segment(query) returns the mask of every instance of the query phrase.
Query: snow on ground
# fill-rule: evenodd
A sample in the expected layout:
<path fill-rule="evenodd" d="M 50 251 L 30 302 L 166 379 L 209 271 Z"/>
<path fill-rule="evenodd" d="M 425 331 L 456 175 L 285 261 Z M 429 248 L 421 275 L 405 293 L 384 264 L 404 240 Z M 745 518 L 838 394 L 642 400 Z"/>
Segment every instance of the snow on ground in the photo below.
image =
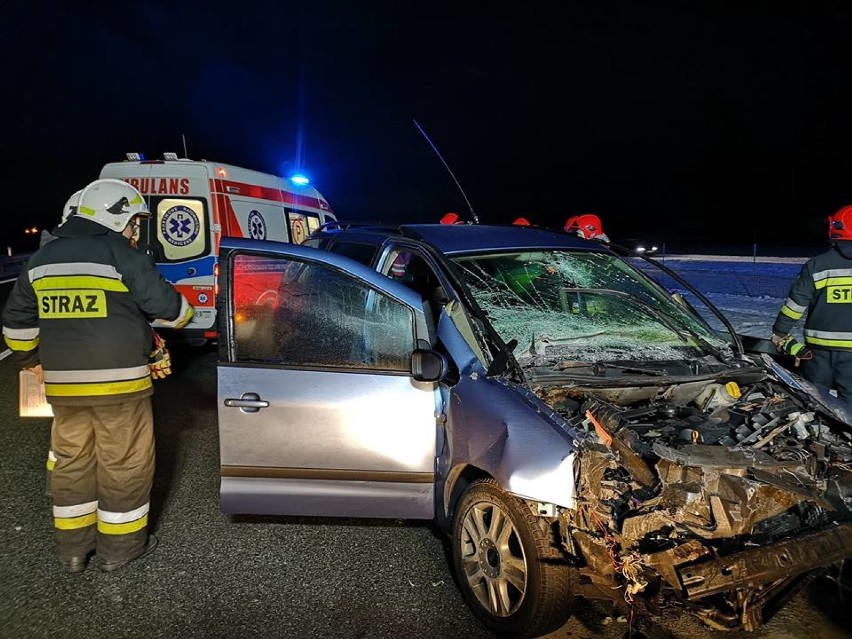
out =
<path fill-rule="evenodd" d="M 694 286 L 722 312 L 739 334 L 767 338 L 771 337 L 771 327 L 793 281 L 807 257 L 796 257 L 760 258 L 731 256 L 681 255 L 666 257 L 661 263 Z M 665 273 L 647 266 L 643 261 L 637 259 L 635 263 L 670 290 L 680 292 L 706 317 L 706 307 L 674 279 Z M 723 328 L 720 321 L 708 317 L 714 328 Z M 800 335 L 801 325 L 794 332 Z"/>
<path fill-rule="evenodd" d="M 765 297 L 752 297 L 720 293 L 707 296 L 710 300 L 725 316 L 739 334 L 767 338 L 771 337 L 771 328 L 777 314 L 783 302 L 783 298 Z"/>

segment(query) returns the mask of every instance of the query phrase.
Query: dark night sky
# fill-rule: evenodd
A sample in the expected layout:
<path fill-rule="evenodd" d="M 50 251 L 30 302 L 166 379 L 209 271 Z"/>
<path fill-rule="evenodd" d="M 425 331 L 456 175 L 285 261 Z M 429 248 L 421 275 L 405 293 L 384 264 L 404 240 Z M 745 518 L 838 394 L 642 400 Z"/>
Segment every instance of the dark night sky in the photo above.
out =
<path fill-rule="evenodd" d="M 11 2 L 0 7 L 5 123 L 0 136 L 4 157 L 4 245 L 20 241 L 25 224 L 54 225 L 69 194 L 96 178 L 101 165 L 138 150 L 153 158 L 165 151 L 182 151 L 181 134 L 186 135 L 189 155 L 284 174 L 301 158 L 305 169 L 342 219 L 433 221 L 449 210 L 465 212 L 465 202 L 440 162 L 411 121 L 415 117 L 437 145 L 464 188 L 482 222 L 506 223 L 519 214 L 545 226 L 560 226 L 567 216 L 590 211 L 600 214 L 610 235 L 748 243 L 824 244 L 826 215 L 852 200 L 852 6 L 848 3 L 730 3 L 481 3 L 488 10 L 460 10 L 461 3 L 351 3 L 358 11 L 341 4 L 268 2 L 218 3 Z"/>

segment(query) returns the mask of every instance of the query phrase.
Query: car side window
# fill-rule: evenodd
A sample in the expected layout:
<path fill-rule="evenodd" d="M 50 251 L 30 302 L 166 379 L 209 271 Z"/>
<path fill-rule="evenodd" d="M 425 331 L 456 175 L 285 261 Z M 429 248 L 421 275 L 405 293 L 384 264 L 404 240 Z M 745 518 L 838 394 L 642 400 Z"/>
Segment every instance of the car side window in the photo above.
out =
<path fill-rule="evenodd" d="M 436 273 L 422 255 L 402 249 L 394 249 L 390 254 L 383 271 L 386 275 L 419 293 L 428 304 L 434 318 L 439 317 L 442 308 L 449 298 Z"/>
<path fill-rule="evenodd" d="M 358 262 L 367 266 L 371 266 L 378 249 L 377 246 L 371 244 L 352 242 L 342 242 L 338 240 L 332 243 L 330 247 L 326 247 L 330 251 L 350 258 Z"/>
<path fill-rule="evenodd" d="M 234 257 L 232 270 L 235 361 L 326 368 L 365 369 L 408 373 L 415 343 L 413 311 L 408 307 L 344 273 L 327 265 L 312 262 L 243 254 Z"/>

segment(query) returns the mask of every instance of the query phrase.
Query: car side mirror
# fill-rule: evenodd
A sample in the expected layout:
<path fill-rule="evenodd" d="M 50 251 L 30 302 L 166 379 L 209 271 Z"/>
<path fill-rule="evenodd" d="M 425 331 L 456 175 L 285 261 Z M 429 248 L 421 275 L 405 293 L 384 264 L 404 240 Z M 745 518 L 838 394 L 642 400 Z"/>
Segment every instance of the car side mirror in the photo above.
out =
<path fill-rule="evenodd" d="M 417 349 L 412 352 L 411 361 L 411 375 L 416 381 L 423 382 L 434 382 L 439 381 L 444 378 L 448 370 L 448 363 L 446 359 L 443 355 L 432 350 Z"/>

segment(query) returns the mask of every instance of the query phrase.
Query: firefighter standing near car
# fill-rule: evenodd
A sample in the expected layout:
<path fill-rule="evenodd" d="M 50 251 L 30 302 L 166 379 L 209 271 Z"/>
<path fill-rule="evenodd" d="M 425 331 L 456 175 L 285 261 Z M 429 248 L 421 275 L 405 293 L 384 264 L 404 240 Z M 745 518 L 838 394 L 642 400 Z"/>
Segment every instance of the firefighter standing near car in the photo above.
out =
<path fill-rule="evenodd" d="M 778 350 L 794 357 L 796 365 L 801 365 L 803 377 L 824 391 L 835 389 L 839 398 L 852 410 L 852 205 L 841 208 L 828 218 L 830 250 L 809 259 L 804 265 L 790 287 L 788 295 L 772 327 L 772 341 Z M 804 345 L 791 336 L 792 327 L 806 315 L 803 329 Z"/>
<path fill-rule="evenodd" d="M 159 318 L 178 328 L 189 322 L 194 311 L 185 298 L 160 275 L 147 256 L 131 248 L 130 242 L 138 230 L 138 219 L 150 215 L 139 191 L 121 180 L 103 179 L 91 183 L 81 192 L 77 213 L 54 231 L 58 237 L 33 254 L 14 286 L 3 313 L 3 335 L 22 367 L 43 370 L 45 393 L 55 415 L 50 443 L 56 458 L 52 483 L 55 538 L 59 559 L 68 573 L 85 571 L 90 555 L 96 551 L 102 571 L 111 572 L 152 551 L 158 540 L 146 530 L 154 469 L 154 448 L 152 407 L 153 377 L 159 377 L 169 358 L 158 355 L 149 321 Z"/>

